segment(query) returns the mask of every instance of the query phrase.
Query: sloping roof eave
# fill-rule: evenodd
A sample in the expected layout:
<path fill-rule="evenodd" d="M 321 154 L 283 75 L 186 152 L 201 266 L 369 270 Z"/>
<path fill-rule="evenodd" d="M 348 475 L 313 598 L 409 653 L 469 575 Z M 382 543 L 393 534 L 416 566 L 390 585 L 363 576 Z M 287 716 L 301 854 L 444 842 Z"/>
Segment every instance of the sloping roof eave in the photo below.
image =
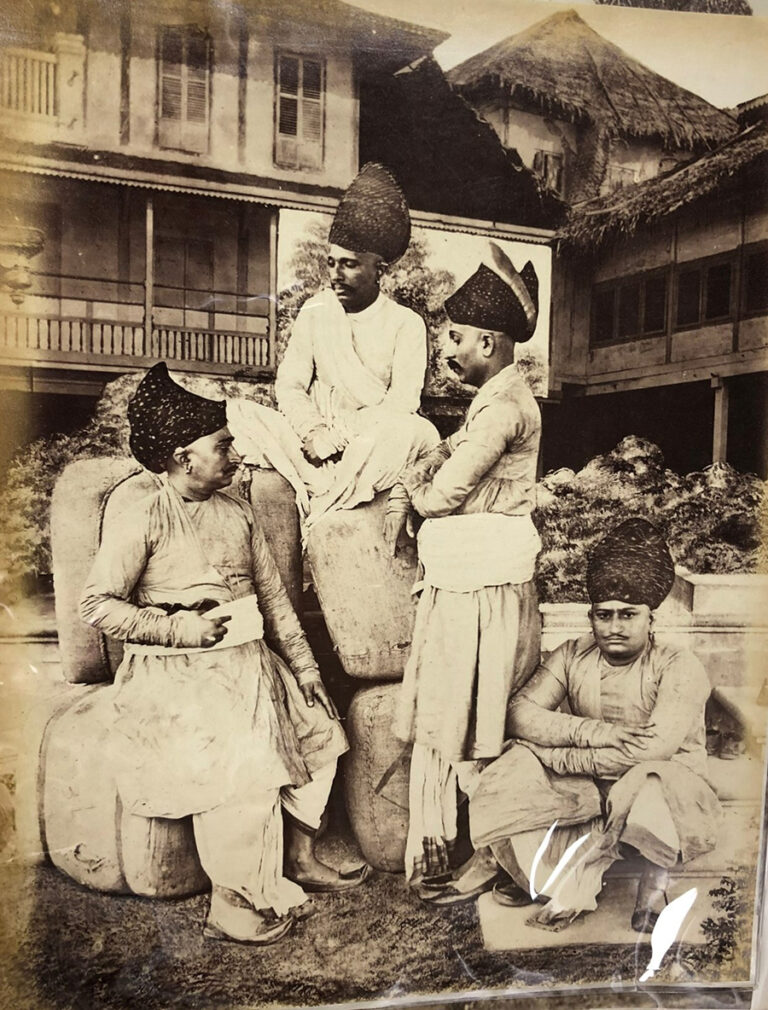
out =
<path fill-rule="evenodd" d="M 567 220 L 556 233 L 558 248 L 594 249 L 610 238 L 632 235 L 639 229 L 663 218 L 670 217 L 692 203 L 730 184 L 734 178 L 752 169 L 759 159 L 768 159 L 768 126 L 757 123 L 730 139 L 715 150 L 678 166 L 667 173 L 607 195 L 598 197 L 572 208 Z"/>

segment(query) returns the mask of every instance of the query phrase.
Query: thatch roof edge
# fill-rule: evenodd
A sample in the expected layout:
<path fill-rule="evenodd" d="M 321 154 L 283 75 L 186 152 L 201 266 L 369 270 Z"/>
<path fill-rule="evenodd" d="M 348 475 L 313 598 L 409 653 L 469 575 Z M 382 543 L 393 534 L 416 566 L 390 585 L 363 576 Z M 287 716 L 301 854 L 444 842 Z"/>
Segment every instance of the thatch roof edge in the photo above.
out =
<path fill-rule="evenodd" d="M 676 212 L 709 194 L 741 172 L 746 170 L 760 157 L 768 156 L 768 125 L 760 123 L 751 126 L 701 157 L 677 166 L 668 172 L 646 181 L 572 207 L 565 223 L 556 234 L 558 249 L 594 249 L 609 239 L 618 236 L 629 237 L 642 227 Z"/>
<path fill-rule="evenodd" d="M 736 119 L 699 96 L 653 71 L 592 29 L 574 10 L 551 15 L 520 33 L 503 39 L 448 71 L 448 81 L 471 101 L 489 90 L 525 95 L 537 106 L 565 112 L 565 119 L 591 121 L 611 135 L 638 138 L 657 137 L 664 142 L 687 148 L 718 143 L 737 130 Z M 529 73 L 535 75 L 531 69 L 531 52 L 525 49 L 522 40 L 543 30 L 560 31 L 562 26 L 576 65 L 580 60 L 590 68 L 588 72 L 601 98 L 601 103 L 593 104 L 587 91 L 573 90 L 568 98 L 544 75 L 539 82 L 504 73 L 504 69 L 521 60 Z M 621 109 L 614 105 L 611 88 L 603 79 L 604 64 L 595 60 L 592 49 L 598 45 L 600 53 L 609 54 L 625 76 L 624 90 L 634 91 L 645 103 L 626 105 Z M 549 60 L 542 54 L 541 67 L 547 67 Z M 565 57 L 559 52 L 560 64 Z"/>

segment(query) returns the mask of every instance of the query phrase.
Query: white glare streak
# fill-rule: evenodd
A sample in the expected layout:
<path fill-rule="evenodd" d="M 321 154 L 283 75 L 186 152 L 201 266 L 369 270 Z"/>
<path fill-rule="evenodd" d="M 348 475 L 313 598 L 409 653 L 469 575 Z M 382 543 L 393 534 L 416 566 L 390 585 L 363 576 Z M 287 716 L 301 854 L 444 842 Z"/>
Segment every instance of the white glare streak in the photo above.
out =
<path fill-rule="evenodd" d="M 638 981 L 642 983 L 652 978 L 660 967 L 662 959 L 676 938 L 697 896 L 697 888 L 693 887 L 675 899 L 661 911 L 652 932 L 651 939 L 651 957 L 646 970 Z"/>
<path fill-rule="evenodd" d="M 567 848 L 557 865 L 548 878 L 542 889 L 542 894 L 550 894 L 550 888 L 555 882 L 565 868 L 569 860 L 590 836 L 588 832 L 576 840 Z"/>
<path fill-rule="evenodd" d="M 538 895 L 536 891 L 534 882 L 537 869 L 554 831 L 559 821 L 555 820 L 546 833 L 544 838 L 538 848 L 532 862 L 529 883 L 529 890 L 531 898 L 535 901 Z"/>

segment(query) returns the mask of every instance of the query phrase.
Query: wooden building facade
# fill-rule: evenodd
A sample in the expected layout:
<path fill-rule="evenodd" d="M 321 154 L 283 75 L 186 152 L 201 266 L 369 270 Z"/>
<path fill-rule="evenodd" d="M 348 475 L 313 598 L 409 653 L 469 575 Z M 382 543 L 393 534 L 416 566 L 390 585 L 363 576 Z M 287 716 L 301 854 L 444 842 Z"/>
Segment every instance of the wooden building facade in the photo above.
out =
<path fill-rule="evenodd" d="M 42 4 L 26 25 L 21 4 L 14 34 L 0 53 L 0 185 L 5 198 L 0 219 L 0 382 L 5 388 L 66 394 L 100 388 L 106 374 L 141 368 L 162 356 L 179 368 L 214 375 L 267 376 L 274 368 L 277 288 L 277 230 L 280 209 L 331 210 L 359 168 L 359 89 L 368 77 L 386 76 L 433 49 L 444 34 L 364 12 L 336 0 L 293 3 L 288 11 L 271 0 L 222 5 L 209 0 L 135 0 L 114 5 L 95 0 L 78 0 L 62 6 Z"/>
<path fill-rule="evenodd" d="M 617 432 L 645 435 L 660 445 L 671 467 L 685 472 L 719 460 L 766 478 L 768 470 L 768 125 L 757 121 L 712 152 L 646 183 L 578 205 L 561 230 L 553 275 L 553 313 L 552 370 L 554 391 L 560 396 L 559 444 L 549 446 L 555 463 L 568 451 L 573 432 L 590 455 L 614 445 Z"/>

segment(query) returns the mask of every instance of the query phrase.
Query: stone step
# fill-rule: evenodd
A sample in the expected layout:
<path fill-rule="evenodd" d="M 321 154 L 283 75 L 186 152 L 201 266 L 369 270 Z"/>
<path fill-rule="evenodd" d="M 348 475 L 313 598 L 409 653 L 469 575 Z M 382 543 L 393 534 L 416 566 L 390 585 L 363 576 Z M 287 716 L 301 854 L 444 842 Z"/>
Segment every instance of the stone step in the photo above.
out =
<path fill-rule="evenodd" d="M 606 877 L 595 911 L 583 914 L 560 932 L 553 932 L 525 924 L 536 906 L 513 908 L 499 905 L 489 891 L 478 898 L 478 915 L 485 948 L 490 951 L 515 951 L 554 948 L 583 944 L 650 944 L 650 935 L 637 933 L 631 929 L 630 920 L 636 897 L 637 883 L 628 876 Z M 674 878 L 668 892 L 669 901 L 673 900 L 692 888 L 696 888 L 696 899 L 677 937 L 678 942 L 703 943 L 706 938 L 701 928 L 705 918 L 718 916 L 709 892 L 720 881 L 708 876 L 687 876 Z"/>

